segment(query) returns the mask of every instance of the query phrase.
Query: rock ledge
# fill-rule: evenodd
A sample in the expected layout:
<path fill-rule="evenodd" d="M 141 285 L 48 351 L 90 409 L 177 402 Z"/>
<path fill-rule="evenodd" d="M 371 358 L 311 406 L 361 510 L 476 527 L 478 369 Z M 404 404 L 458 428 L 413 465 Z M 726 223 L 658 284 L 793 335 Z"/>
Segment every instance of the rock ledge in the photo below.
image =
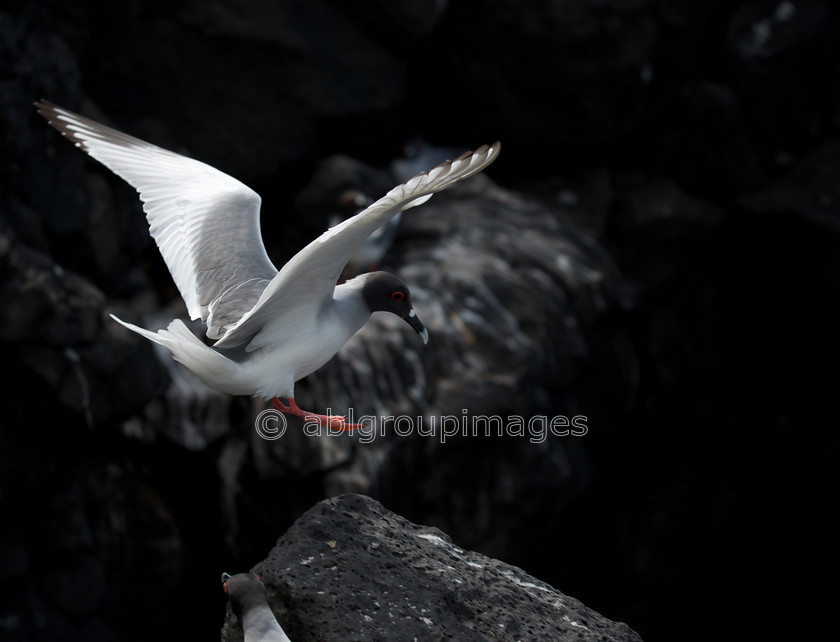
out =
<path fill-rule="evenodd" d="M 322 501 L 299 518 L 263 561 L 252 570 L 264 581 L 273 611 L 292 640 L 414 639 L 501 640 L 641 640 L 626 624 L 613 622 L 518 568 L 454 545 L 448 536 L 436 528 L 414 525 L 366 496 L 348 494 Z M 222 633 L 223 642 L 243 640 L 241 626 L 229 611 Z"/>

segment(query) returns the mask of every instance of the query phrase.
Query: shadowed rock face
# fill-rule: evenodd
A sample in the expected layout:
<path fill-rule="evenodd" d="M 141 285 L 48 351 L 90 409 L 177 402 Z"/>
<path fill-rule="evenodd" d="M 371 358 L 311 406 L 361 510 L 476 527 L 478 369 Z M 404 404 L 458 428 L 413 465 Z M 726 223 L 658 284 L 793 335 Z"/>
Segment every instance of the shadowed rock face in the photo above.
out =
<path fill-rule="evenodd" d="M 823 567 L 839 539 L 824 500 L 837 485 L 836 380 L 840 343 L 835 311 L 840 282 L 838 7 L 830 0 L 695 2 L 690 0 L 382 2 L 191 2 L 44 2 L 4 2 L 0 15 L 0 207 L 0 398 L 0 636 L 17 640 L 110 639 L 216 638 L 224 607 L 216 579 L 220 570 L 250 567 L 301 514 L 323 498 L 353 491 L 370 495 L 409 520 L 442 528 L 459 546 L 510 562 L 640 632 L 646 640 L 715 639 L 728 613 L 730 637 L 823 637 L 832 597 L 811 580 L 811 569 Z M 375 198 L 400 181 L 384 168 L 414 136 L 458 150 L 501 139 L 504 149 L 488 178 L 436 197 L 407 216 L 383 265 L 405 279 L 432 337 L 425 349 L 398 319 L 375 318 L 328 367 L 299 385 L 305 408 L 421 418 L 486 414 L 588 416 L 589 434 L 532 443 L 528 436 L 448 438 L 397 435 L 393 424 L 368 444 L 362 436 L 314 439 L 291 424 L 281 440 L 265 441 L 253 429 L 260 405 L 210 392 L 146 343 L 115 326 L 105 312 L 155 327 L 184 312 L 152 240 L 134 191 L 63 140 L 34 113 L 31 102 L 42 97 L 221 168 L 263 195 L 262 228 L 271 257 L 279 265 L 326 227 L 336 196 L 351 188 Z M 784 595 L 789 610 L 811 616 L 778 618 L 779 586 L 796 586 Z M 353 159 L 316 174 L 316 164 L 336 152 Z M 708 595 L 715 596 L 718 618 L 708 618 Z M 187 626 L 175 604 L 197 616 Z"/>
<path fill-rule="evenodd" d="M 320 503 L 301 516 L 253 572 L 260 576 L 268 592 L 270 606 L 292 640 L 386 639 L 530 640 L 637 641 L 642 639 L 625 624 L 611 621 L 516 567 L 454 545 L 449 537 L 438 529 L 416 525 L 382 507 L 378 502 L 360 495 L 343 495 Z M 238 642 L 243 639 L 240 625 L 230 612 L 222 632 L 222 642 Z"/>
<path fill-rule="evenodd" d="M 373 317 L 332 362 L 298 385 L 298 398 L 313 402 L 328 398 L 337 414 L 351 409 L 356 418 L 371 417 L 371 423 L 344 442 L 321 447 L 332 457 L 336 446 L 345 450 L 340 464 L 325 477 L 331 494 L 349 491 L 373 494 L 392 508 L 459 534 L 459 542 L 503 558 L 510 545 L 534 529 L 539 516 L 573 499 L 588 482 L 592 467 L 581 439 L 551 437 L 547 427 L 534 425 L 517 435 L 509 425 L 516 417 L 585 415 L 593 410 L 578 405 L 573 389 L 585 376 L 590 349 L 614 367 L 613 403 L 623 405 L 634 389 L 633 354 L 623 337 L 611 335 L 594 347 L 589 330 L 597 320 L 621 305 L 622 283 L 617 268 L 598 244 L 571 225 L 564 212 L 548 204 L 529 201 L 481 176 L 402 218 L 396 242 L 383 264 L 408 279 L 416 309 L 430 332 L 430 344 L 424 347 L 385 315 Z M 546 489 L 547 495 L 523 499 L 534 485 Z M 265 442 L 268 451 L 289 446 Z M 489 428 L 482 416 L 499 421 Z"/>

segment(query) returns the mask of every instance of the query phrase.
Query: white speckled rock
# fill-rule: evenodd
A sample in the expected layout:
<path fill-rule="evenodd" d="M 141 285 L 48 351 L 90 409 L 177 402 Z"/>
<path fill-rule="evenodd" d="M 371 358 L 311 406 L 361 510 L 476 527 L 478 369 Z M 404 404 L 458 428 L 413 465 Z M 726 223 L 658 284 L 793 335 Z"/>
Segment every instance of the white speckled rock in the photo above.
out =
<path fill-rule="evenodd" d="M 262 578 L 271 606 L 292 640 L 524 640 L 639 641 L 639 636 L 625 624 L 612 621 L 516 567 L 454 545 L 447 535 L 435 528 L 415 525 L 364 495 L 344 495 L 321 502 L 307 512 L 286 532 L 265 560 L 251 570 Z M 241 628 L 229 612 L 222 634 L 222 642 L 242 641 Z"/>

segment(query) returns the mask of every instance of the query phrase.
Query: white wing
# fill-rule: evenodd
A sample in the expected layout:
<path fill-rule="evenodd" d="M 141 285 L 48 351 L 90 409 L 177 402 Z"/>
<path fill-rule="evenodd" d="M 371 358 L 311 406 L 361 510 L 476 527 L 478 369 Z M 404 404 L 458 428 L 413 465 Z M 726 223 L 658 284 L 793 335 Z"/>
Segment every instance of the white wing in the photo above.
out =
<path fill-rule="evenodd" d="M 207 337 L 216 338 L 254 306 L 262 291 L 277 272 L 266 252 L 261 238 L 259 221 L 260 199 L 258 194 L 237 180 L 206 164 L 177 154 L 130 136 L 45 101 L 36 103 L 39 113 L 77 146 L 125 180 L 138 191 L 154 238 L 193 319 L 200 318 L 208 324 Z"/>
<path fill-rule="evenodd" d="M 500 142 L 466 153 L 454 160 L 444 162 L 396 187 L 363 211 L 331 228 L 300 251 L 283 267 L 261 294 L 255 306 L 214 345 L 233 347 L 247 345 L 251 351 L 261 345 L 257 335 L 265 322 L 290 306 L 316 306 L 332 297 L 339 274 L 358 247 L 376 230 L 399 212 L 424 203 L 431 195 L 479 172 L 495 160 L 500 150 Z"/>

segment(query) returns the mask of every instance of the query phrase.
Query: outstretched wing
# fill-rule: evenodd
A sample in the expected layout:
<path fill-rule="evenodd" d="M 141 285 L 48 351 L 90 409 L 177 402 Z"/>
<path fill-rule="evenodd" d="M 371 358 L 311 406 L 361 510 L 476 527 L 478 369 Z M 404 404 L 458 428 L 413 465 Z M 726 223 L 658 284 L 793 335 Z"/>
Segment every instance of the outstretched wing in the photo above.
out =
<path fill-rule="evenodd" d="M 267 255 L 260 234 L 259 213 L 261 200 L 258 194 L 237 180 L 202 162 L 179 155 L 115 130 L 43 100 L 34 104 L 49 123 L 84 151 L 122 178 L 138 191 L 154 238 L 193 319 L 200 318 L 208 324 L 208 337 L 216 338 L 251 309 L 277 271 Z"/>
<path fill-rule="evenodd" d="M 358 247 L 376 230 L 399 212 L 424 203 L 431 195 L 479 172 L 495 160 L 500 150 L 500 142 L 489 146 L 483 146 L 473 152 L 468 152 L 454 160 L 444 162 L 430 170 L 417 175 L 405 183 L 396 187 L 363 211 L 331 228 L 298 252 L 280 271 L 262 293 L 253 309 L 244 315 L 239 323 L 232 327 L 216 345 L 233 347 L 247 344 L 251 350 L 260 346 L 259 339 L 251 341 L 266 321 L 287 306 L 318 306 L 321 302 L 331 298 L 340 273 Z"/>

